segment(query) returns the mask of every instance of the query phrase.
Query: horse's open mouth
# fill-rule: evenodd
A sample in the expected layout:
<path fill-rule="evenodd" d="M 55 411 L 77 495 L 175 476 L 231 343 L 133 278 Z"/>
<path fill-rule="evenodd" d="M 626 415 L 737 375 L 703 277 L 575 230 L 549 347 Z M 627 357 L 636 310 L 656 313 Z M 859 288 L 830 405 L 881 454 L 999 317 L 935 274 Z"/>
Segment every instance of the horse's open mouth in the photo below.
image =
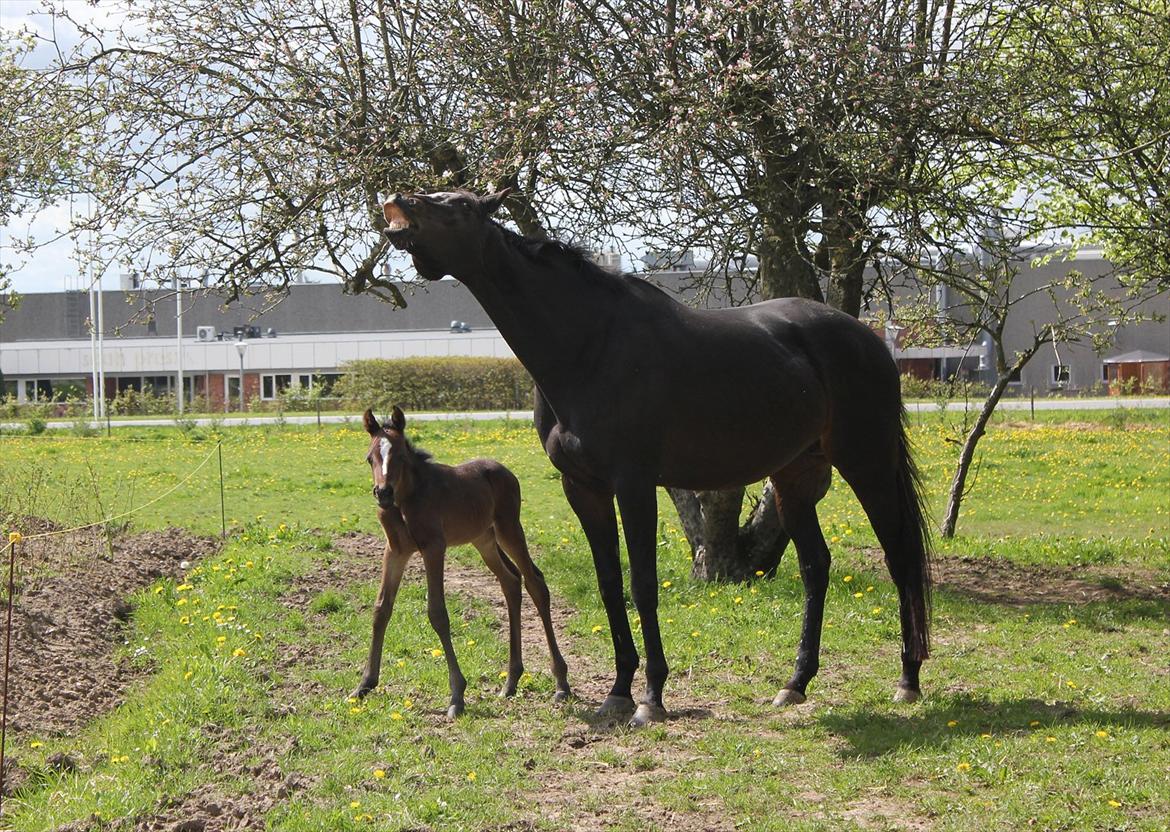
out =
<path fill-rule="evenodd" d="M 395 248 L 402 250 L 408 249 L 411 238 L 411 232 L 415 227 L 400 202 L 397 195 L 383 204 L 383 212 L 387 225 L 383 232 Z"/>

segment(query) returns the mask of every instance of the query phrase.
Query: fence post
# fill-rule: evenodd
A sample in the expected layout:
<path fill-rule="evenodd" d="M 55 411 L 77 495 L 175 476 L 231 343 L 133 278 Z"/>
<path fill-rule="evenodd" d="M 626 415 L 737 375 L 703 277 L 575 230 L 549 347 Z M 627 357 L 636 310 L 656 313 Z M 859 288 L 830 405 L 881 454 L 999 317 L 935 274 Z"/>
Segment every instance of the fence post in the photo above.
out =
<path fill-rule="evenodd" d="M 319 432 L 321 428 L 321 400 L 319 396 L 316 400 L 316 414 L 317 428 Z"/>
<path fill-rule="evenodd" d="M 0 812 L 2 812 L 5 781 L 7 776 L 6 759 L 6 735 L 8 711 L 11 645 L 12 623 L 15 582 L 14 578 L 16 545 L 22 538 L 19 532 L 13 532 L 9 534 L 8 547 L 8 592 L 6 616 L 3 676 L 3 694 L 0 706 Z"/>
<path fill-rule="evenodd" d="M 221 503 L 221 536 L 226 540 L 226 515 L 224 489 L 224 481 L 222 451 L 222 439 L 217 446 L 218 461 L 219 467 L 219 484 Z"/>
<path fill-rule="evenodd" d="M 1035 389 L 1033 385 L 1030 389 L 1030 404 L 1031 420 L 1034 421 L 1035 419 Z"/>

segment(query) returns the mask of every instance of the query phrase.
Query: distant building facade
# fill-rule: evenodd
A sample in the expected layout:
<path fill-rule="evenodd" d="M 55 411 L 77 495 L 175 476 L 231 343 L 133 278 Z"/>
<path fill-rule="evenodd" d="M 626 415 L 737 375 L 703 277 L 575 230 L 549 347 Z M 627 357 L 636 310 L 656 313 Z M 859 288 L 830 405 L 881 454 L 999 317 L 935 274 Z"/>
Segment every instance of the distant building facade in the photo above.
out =
<path fill-rule="evenodd" d="M 352 359 L 432 356 L 512 356 L 511 350 L 468 289 L 456 280 L 401 284 L 409 306 L 400 310 L 369 296 L 349 296 L 336 284 L 295 284 L 279 302 L 253 296 L 228 306 L 208 290 L 183 293 L 182 340 L 183 387 L 188 402 L 198 396 L 215 409 L 239 398 L 241 376 L 237 337 L 245 342 L 242 381 L 244 399 L 274 400 L 287 387 L 329 387 Z M 0 322 L 0 366 L 4 393 L 23 403 L 92 395 L 96 351 L 91 343 L 90 295 L 79 291 L 27 295 Z M 101 353 L 107 399 L 129 389 L 174 395 L 179 347 L 175 292 L 131 288 L 103 293 L 102 315 L 105 333 Z M 1170 328 L 1163 322 L 1116 327 L 1110 349 L 1099 354 L 1086 344 L 1047 344 L 1011 385 L 1015 393 L 1120 389 L 1126 385 L 1165 389 L 1170 376 Z M 957 375 L 986 382 L 995 370 L 988 339 L 967 345 L 913 346 L 895 320 L 880 328 L 903 372 L 920 377 L 946 379 Z M 680 299 L 709 308 L 733 304 L 721 286 L 698 292 L 701 266 L 685 255 L 660 258 L 665 267 L 640 274 Z M 1074 264 L 1054 262 L 1022 270 L 1017 280 L 1021 292 L 1071 268 L 1097 275 L 1111 267 L 1092 252 L 1084 252 Z M 1020 348 L 1045 321 L 1040 299 L 1015 309 L 1006 339 L 1009 350 Z M 1149 314 L 1170 315 L 1170 291 L 1153 300 Z M 929 299 L 945 314 L 951 302 L 945 289 L 936 289 Z"/>

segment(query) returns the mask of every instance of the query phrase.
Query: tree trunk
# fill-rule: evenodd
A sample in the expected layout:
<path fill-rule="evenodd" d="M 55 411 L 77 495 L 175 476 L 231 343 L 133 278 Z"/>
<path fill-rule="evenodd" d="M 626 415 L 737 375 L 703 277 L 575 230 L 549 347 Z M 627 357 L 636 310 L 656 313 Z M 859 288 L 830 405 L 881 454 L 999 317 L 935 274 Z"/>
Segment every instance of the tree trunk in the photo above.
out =
<path fill-rule="evenodd" d="M 975 422 L 965 438 L 950 490 L 946 514 L 941 530 L 942 538 L 954 538 L 959 510 L 963 499 L 966 481 L 978 442 L 985 432 L 986 427 L 1011 378 L 1011 371 L 1005 372 L 1001 370 L 992 389 L 984 403 Z"/>
<path fill-rule="evenodd" d="M 745 490 L 741 488 L 718 491 L 696 492 L 670 488 L 666 489 L 675 505 L 693 554 L 692 578 L 708 581 L 743 581 L 762 573 L 770 577 L 774 574 L 789 539 L 784 530 L 776 509 L 772 485 L 768 481 L 760 500 L 742 527 L 739 521 Z"/>

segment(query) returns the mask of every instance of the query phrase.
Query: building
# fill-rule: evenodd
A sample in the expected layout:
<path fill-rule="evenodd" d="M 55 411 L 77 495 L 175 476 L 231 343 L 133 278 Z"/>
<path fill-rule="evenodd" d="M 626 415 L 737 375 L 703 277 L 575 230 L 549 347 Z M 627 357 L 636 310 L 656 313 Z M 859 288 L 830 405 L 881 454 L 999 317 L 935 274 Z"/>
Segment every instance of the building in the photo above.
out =
<path fill-rule="evenodd" d="M 198 396 L 215 409 L 238 400 L 242 365 L 244 399 L 271 400 L 293 384 L 312 389 L 332 384 L 348 360 L 426 356 L 512 356 L 512 352 L 467 288 L 453 279 L 429 283 L 404 283 L 409 306 L 399 310 L 371 296 L 346 296 L 337 284 L 297 284 L 281 299 L 253 297 L 225 307 L 220 298 L 205 290 L 183 293 L 182 338 L 183 387 L 188 401 Z M 29 294 L 0 321 L 0 367 L 5 393 L 24 403 L 91 394 L 97 353 L 91 341 L 90 300 L 87 292 Z M 103 293 L 102 314 L 104 336 L 101 354 L 107 399 L 127 390 L 174 394 L 179 345 L 175 292 L 132 289 Z M 1100 354 L 1083 344 L 1047 344 L 1015 380 L 1009 394 L 1088 391 L 1139 384 L 1165 387 L 1170 374 L 1170 332 L 1164 323 L 1145 323 L 1116 329 L 1111 348 Z M 914 346 L 894 320 L 883 332 L 904 373 L 943 380 L 958 374 L 986 382 L 994 371 L 989 339 L 965 345 Z M 728 306 L 727 286 L 700 293 L 696 287 L 700 271 L 691 258 L 673 259 L 685 265 L 642 274 L 676 296 L 706 306 Z M 1009 350 L 1021 346 L 1044 315 L 1039 299 L 1016 308 L 1006 338 Z M 1073 267 L 1056 261 L 1021 271 L 1016 283 L 1020 292 L 1051 279 L 1055 270 Z M 1074 267 L 1087 273 L 1101 274 L 1110 267 L 1093 252 L 1083 252 Z M 1150 313 L 1170 315 L 1170 292 L 1164 292 L 1153 301 Z M 952 303 L 945 289 L 937 289 L 930 299 L 944 315 Z"/>

